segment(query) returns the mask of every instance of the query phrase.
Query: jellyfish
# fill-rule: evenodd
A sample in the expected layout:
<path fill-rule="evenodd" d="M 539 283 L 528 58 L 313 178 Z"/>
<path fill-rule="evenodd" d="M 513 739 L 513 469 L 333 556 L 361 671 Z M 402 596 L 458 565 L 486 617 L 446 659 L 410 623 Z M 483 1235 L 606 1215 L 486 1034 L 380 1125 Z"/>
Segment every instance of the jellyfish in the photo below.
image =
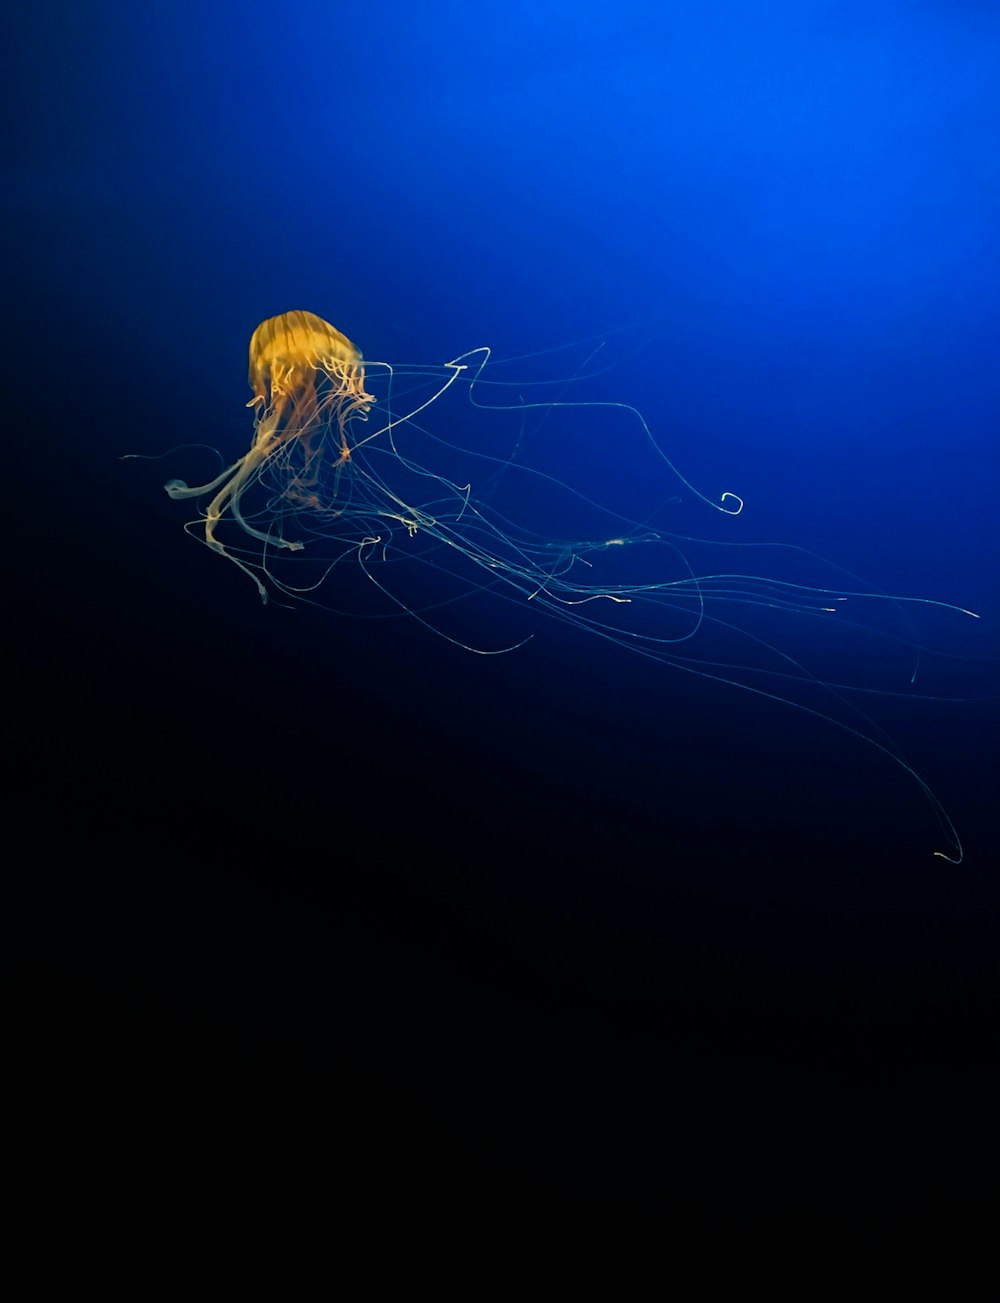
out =
<path fill-rule="evenodd" d="M 565 399 L 565 392 L 589 374 L 593 353 L 567 377 L 507 380 L 486 346 L 473 349 L 440 366 L 369 362 L 343 333 L 312 312 L 296 310 L 265 320 L 253 333 L 248 354 L 254 434 L 248 451 L 205 484 L 170 480 L 164 488 L 173 499 L 208 499 L 188 528 L 252 579 L 263 602 L 275 597 L 342 610 L 332 598 L 354 578 L 385 602 L 385 615 L 403 615 L 469 652 L 493 655 L 514 651 L 535 636 L 531 631 L 490 647 L 462 632 L 452 621 L 468 604 L 505 602 L 549 617 L 659 663 L 790 706 L 834 726 L 883 754 L 910 775 L 930 805 L 951 850 L 933 853 L 958 864 L 963 852 L 954 825 L 927 783 L 850 695 L 882 689 L 843 681 L 804 663 L 799 633 L 822 629 L 817 660 L 827 664 L 835 635 L 870 636 L 912 658 L 912 682 L 922 651 L 910 614 L 918 608 L 974 615 L 963 608 L 925 598 L 889 596 L 803 548 L 776 544 L 769 573 L 715 560 L 720 546 L 761 553 L 764 545 L 706 539 L 665 526 L 677 493 L 642 507 L 596 500 L 593 477 L 574 483 L 572 465 L 614 466 L 641 453 L 652 458 L 634 482 L 657 493 L 663 470 L 695 505 L 705 504 L 726 518 L 740 515 L 744 501 L 730 490 L 714 498 L 698 490 L 671 462 L 640 411 L 625 400 Z M 475 420 L 467 438 L 425 423 L 449 390 L 463 388 Z M 562 462 L 550 451 L 565 446 L 541 436 L 545 421 L 568 416 L 572 441 Z M 514 415 L 519 425 L 512 444 L 496 441 L 492 421 Z M 591 444 L 582 432 L 587 418 L 597 418 Z M 797 629 L 794 642 L 778 632 L 791 621 Z M 613 445 L 606 431 L 612 418 L 618 421 Z M 825 572 L 810 581 L 802 576 L 819 565 Z M 601 459 L 610 445 L 618 457 Z"/>

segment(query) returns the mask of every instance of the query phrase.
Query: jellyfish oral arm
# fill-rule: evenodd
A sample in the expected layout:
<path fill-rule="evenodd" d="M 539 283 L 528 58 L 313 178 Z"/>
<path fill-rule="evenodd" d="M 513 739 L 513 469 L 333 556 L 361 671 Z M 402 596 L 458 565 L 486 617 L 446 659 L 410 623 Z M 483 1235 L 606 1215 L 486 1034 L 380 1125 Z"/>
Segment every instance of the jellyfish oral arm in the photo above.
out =
<path fill-rule="evenodd" d="M 171 479 L 164 484 L 164 489 L 173 500 L 180 500 L 199 497 L 218 488 L 222 484 L 232 478 L 246 460 L 246 454 L 221 472 L 214 480 L 198 486 L 189 486 L 185 481 L 178 479 Z"/>

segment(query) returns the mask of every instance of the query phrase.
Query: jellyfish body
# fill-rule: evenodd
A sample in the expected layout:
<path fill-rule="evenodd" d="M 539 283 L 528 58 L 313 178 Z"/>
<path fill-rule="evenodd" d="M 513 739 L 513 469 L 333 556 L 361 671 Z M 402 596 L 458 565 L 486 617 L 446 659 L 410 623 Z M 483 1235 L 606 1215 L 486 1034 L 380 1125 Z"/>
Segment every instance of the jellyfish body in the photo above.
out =
<path fill-rule="evenodd" d="M 210 482 L 195 487 L 174 479 L 164 486 L 173 499 L 200 497 L 215 491 L 204 515 L 204 540 L 214 550 L 232 560 L 253 578 L 265 602 L 268 594 L 262 582 L 216 538 L 216 528 L 227 509 L 247 534 L 276 547 L 297 550 L 302 544 L 254 527 L 241 510 L 241 497 L 269 461 L 296 449 L 295 471 L 286 478 L 285 496 L 309 504 L 317 460 L 323 453 L 326 436 L 334 429 L 338 442 L 335 464 L 338 470 L 351 458 L 347 430 L 352 419 L 364 420 L 374 399 L 364 389 L 364 368 L 360 351 L 336 328 L 312 312 L 295 310 L 264 320 L 253 333 L 249 350 L 249 383 L 254 395 L 247 405 L 255 410 L 254 437 L 249 451 Z"/>

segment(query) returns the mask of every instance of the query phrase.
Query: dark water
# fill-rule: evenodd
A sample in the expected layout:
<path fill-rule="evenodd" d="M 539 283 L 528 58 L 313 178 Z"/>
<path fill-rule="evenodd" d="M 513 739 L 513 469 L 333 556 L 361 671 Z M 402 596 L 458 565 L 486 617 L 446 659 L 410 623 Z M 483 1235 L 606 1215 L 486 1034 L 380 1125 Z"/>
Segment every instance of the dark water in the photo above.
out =
<path fill-rule="evenodd" d="M 164 1082 L 187 1123 L 225 1127 L 233 1101 L 220 1079 L 281 1080 L 301 1100 L 289 1145 L 334 1146 L 355 1181 L 373 1180 L 370 1154 L 406 1188 L 430 1165 L 450 1181 L 673 1199 L 683 1188 L 711 1193 L 721 1163 L 734 1191 L 773 1178 L 833 1187 L 859 1169 L 876 1192 L 919 1172 L 928 1187 L 960 1161 L 942 1128 L 959 1111 L 972 1137 L 984 1115 L 996 1038 L 998 564 L 1000 23 L 984 4 L 784 4 L 499 7 L 299 4 L 276 25 L 257 5 L 36 5 L 8 39 L 12 124 L 4 139 L 9 610 L 18 668 L 7 682 L 18 783 L 10 987 L 26 1062 L 54 1100 L 95 1085 L 109 1133 L 162 1112 Z M 321 607 L 261 603 L 249 579 L 182 532 L 193 511 L 162 493 L 167 478 L 206 479 L 249 447 L 245 347 L 259 320 L 296 307 L 327 317 L 376 361 L 434 366 L 489 344 L 507 413 L 482 412 L 460 385 L 424 413 L 416 450 L 545 541 L 596 540 L 587 499 L 678 544 L 594 554 L 595 583 L 657 584 L 694 570 L 928 600 L 899 606 L 860 596 L 829 617 L 717 601 L 691 644 L 648 658 L 626 645 L 690 628 L 674 604 L 615 611 L 619 642 L 554 618 L 507 585 L 467 598 L 466 574 L 392 575 L 404 607 L 449 602 L 429 622 L 383 616 L 356 564 L 330 575 Z M 638 408 L 678 479 L 618 402 Z M 738 518 L 713 509 L 724 490 L 746 500 Z M 263 1126 L 266 1147 L 286 1162 L 282 1128 Z"/>

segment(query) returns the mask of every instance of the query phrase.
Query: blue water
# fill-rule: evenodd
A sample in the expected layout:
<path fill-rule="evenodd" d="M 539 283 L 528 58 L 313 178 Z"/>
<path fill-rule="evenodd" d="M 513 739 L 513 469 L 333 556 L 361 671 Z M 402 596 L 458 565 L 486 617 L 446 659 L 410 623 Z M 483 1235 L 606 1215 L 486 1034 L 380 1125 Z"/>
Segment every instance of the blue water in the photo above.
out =
<path fill-rule="evenodd" d="M 638 928 L 652 947 L 673 925 L 661 899 L 736 902 L 737 908 L 981 917 L 996 896 L 1000 546 L 997 529 L 1000 409 L 1000 14 L 984 3 L 806 3 L 408 5 L 38 4 L 10 38 L 15 129 L 5 137 L 11 479 L 8 561 L 40 700 L 67 758 L 56 779 L 111 865 L 168 863 L 221 917 L 251 890 L 355 891 L 365 917 L 381 919 L 374 880 L 386 873 L 426 929 L 449 938 L 483 917 L 530 949 L 583 911 L 602 948 Z M 422 394 L 452 358 L 488 346 L 503 413 L 481 411 L 461 383 L 423 413 L 412 456 L 558 546 L 656 530 L 664 545 L 592 552 L 596 584 L 653 585 L 693 573 L 746 574 L 832 590 L 927 600 L 903 605 L 857 596 L 834 615 L 722 603 L 683 649 L 647 657 L 630 644 L 692 632 L 691 616 L 667 605 L 615 611 L 618 642 L 556 617 L 505 584 L 470 598 L 468 572 L 398 573 L 397 602 L 437 614 L 385 619 L 357 565 L 330 573 L 316 605 L 261 603 L 252 582 L 182 530 L 196 513 L 163 494 L 166 479 L 206 480 L 250 446 L 246 346 L 259 321 L 298 307 L 328 318 L 375 363 L 424 366 Z M 43 776 L 54 761 L 31 712 L 27 735 Z M 727 491 L 745 502 L 738 517 L 715 509 Z M 349 933 L 352 905 L 328 905 Z"/>

